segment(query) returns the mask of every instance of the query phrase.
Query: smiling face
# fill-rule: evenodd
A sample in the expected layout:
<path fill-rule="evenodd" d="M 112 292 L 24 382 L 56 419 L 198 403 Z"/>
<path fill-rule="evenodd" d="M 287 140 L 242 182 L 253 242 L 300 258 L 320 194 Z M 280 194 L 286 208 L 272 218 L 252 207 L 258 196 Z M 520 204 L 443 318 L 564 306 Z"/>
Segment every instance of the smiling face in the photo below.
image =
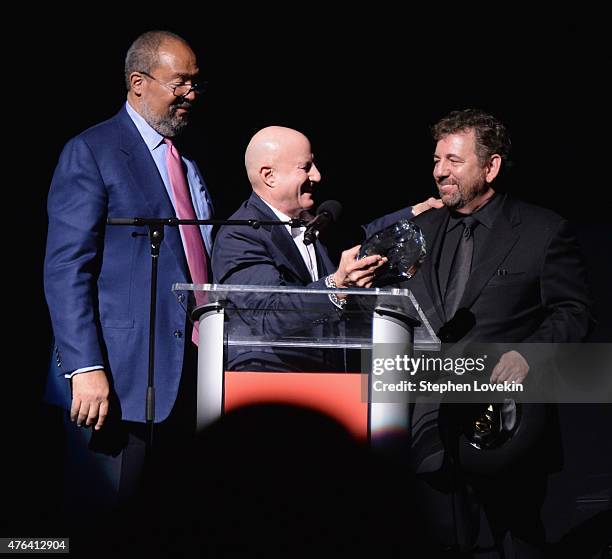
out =
<path fill-rule="evenodd" d="M 303 136 L 296 135 L 284 143 L 280 148 L 273 169 L 276 185 L 271 191 L 273 205 L 282 212 L 291 217 L 298 217 L 301 211 L 311 209 L 314 204 L 312 194 L 316 184 L 321 181 L 321 176 L 315 164 L 309 141 Z"/>
<path fill-rule="evenodd" d="M 501 156 L 494 154 L 485 162 L 480 160 L 476 152 L 476 144 L 474 130 L 469 131 L 450 134 L 441 138 L 437 143 L 434 155 L 434 162 L 433 175 L 442 201 L 446 207 L 468 214 L 473 212 L 491 197 L 494 193 L 490 185 L 498 174 Z"/>
<path fill-rule="evenodd" d="M 291 129 L 282 127 L 269 127 L 258 132 L 250 142 L 245 159 L 248 173 L 255 192 L 272 206 L 289 217 L 298 217 L 302 211 L 311 209 L 314 204 L 312 193 L 322 178 L 314 162 L 314 158 L 309 140 L 301 133 Z"/>
<path fill-rule="evenodd" d="M 198 74 L 198 68 L 195 55 L 189 46 L 179 40 L 167 39 L 160 45 L 158 53 L 158 61 L 148 76 L 143 72 L 133 72 L 130 78 L 131 86 L 128 96 L 130 103 L 153 128 L 163 136 L 174 137 L 188 124 L 191 110 L 197 94 L 193 91 L 183 97 L 176 97 L 173 93 L 173 87 L 182 84 L 195 82 Z"/>

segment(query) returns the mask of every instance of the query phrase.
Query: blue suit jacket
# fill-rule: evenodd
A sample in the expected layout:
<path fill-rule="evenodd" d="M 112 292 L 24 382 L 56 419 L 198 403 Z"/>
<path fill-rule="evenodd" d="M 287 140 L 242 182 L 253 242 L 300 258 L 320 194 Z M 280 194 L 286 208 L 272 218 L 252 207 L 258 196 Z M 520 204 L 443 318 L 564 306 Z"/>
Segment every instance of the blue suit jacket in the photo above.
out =
<path fill-rule="evenodd" d="M 126 420 L 144 421 L 148 363 L 148 332 L 151 262 L 147 227 L 106 226 L 107 217 L 166 217 L 176 215 L 151 154 L 124 107 L 116 116 L 87 130 L 67 143 L 62 153 L 52 181 L 48 202 L 49 225 L 45 265 L 45 288 L 56 344 L 56 361 L 51 369 L 47 392 L 49 402 L 70 408 L 69 384 L 63 375 L 77 369 L 102 364 L 110 375 L 111 387 L 120 406 L 121 417 Z M 155 421 L 162 421 L 168 416 L 176 398 L 183 362 L 186 320 L 185 313 L 171 291 L 171 283 L 188 281 L 188 270 L 178 228 L 168 227 L 165 231 L 158 264 L 155 377 L 156 396 Z"/>
<path fill-rule="evenodd" d="M 248 227 L 225 226 L 220 229 L 215 241 L 212 262 L 214 278 L 217 283 L 252 285 L 306 287 L 316 289 L 325 287 L 324 278 L 336 271 L 337 267 L 330 259 L 324 246 L 320 242 L 314 243 L 320 280 L 313 282 L 296 245 L 285 227 L 279 226 L 262 226 L 256 229 Z M 282 300 L 276 295 L 254 295 L 239 302 L 258 312 L 248 314 L 234 313 L 229 326 L 242 336 L 282 336 L 291 334 L 313 338 L 337 335 L 340 316 L 339 310 L 325 294 L 320 299 L 295 295 L 290 304 L 296 311 L 290 314 L 282 310 L 287 308 L 287 299 Z M 342 357 L 338 352 L 310 349 L 232 348 L 229 353 L 229 368 L 258 368 L 252 363 L 259 362 L 262 368 L 268 370 L 335 370 L 342 367 Z M 229 219 L 277 220 L 276 215 L 254 192 Z M 410 210 L 401 210 L 377 220 L 365 228 L 368 235 L 402 218 L 410 217 Z"/>

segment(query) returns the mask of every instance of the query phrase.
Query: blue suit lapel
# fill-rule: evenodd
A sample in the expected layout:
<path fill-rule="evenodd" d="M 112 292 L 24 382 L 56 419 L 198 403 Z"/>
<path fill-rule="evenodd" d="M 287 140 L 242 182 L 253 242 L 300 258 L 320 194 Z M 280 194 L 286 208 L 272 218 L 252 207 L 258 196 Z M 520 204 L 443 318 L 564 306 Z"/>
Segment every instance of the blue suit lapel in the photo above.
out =
<path fill-rule="evenodd" d="M 326 249 L 319 241 L 314 243 L 315 253 L 317 257 L 317 266 L 320 279 L 336 271 L 336 267 L 330 259 Z"/>
<path fill-rule="evenodd" d="M 157 168 L 148 148 L 124 108 L 119 114 L 121 127 L 120 148 L 127 156 L 127 166 L 136 187 L 134 190 L 141 194 L 144 208 L 148 208 L 147 215 L 133 216 L 127 217 L 153 217 L 157 218 L 176 217 L 175 212 Z M 178 227 L 166 227 L 164 241 L 161 250 L 168 249 L 174 254 L 180 269 L 187 273 L 187 264 Z"/>
<path fill-rule="evenodd" d="M 282 226 L 270 226 L 262 226 L 270 229 L 272 241 L 278 251 L 278 255 L 282 260 L 285 266 L 305 284 L 312 283 L 312 278 L 296 245 L 286 228 Z M 260 213 L 262 220 L 277 220 L 278 218 L 262 200 L 254 193 L 250 197 L 249 204 Z"/>

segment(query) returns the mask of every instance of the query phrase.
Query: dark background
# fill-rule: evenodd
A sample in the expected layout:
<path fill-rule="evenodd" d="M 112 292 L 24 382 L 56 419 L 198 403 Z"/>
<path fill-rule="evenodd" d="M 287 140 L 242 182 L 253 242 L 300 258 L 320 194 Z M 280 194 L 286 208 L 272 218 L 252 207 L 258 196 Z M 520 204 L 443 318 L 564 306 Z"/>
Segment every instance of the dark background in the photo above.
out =
<path fill-rule="evenodd" d="M 612 341 L 612 304 L 609 292 L 611 224 L 605 199 L 611 185 L 609 143 L 603 141 L 609 107 L 605 84 L 611 67 L 610 52 L 596 13 L 585 17 L 566 11 L 547 18 L 483 16 L 463 22 L 456 13 L 439 11 L 424 19 L 407 19 L 394 12 L 353 12 L 332 19 L 326 10 L 305 6 L 270 17 L 268 5 L 256 13 L 211 14 L 189 17 L 187 7 L 176 5 L 192 23 L 163 20 L 129 23 L 119 14 L 87 14 L 55 15 L 56 21 L 20 27 L 22 38 L 12 49 L 12 101 L 5 106 L 9 122 L 10 149 L 4 154 L 22 170 L 8 181 L 11 222 L 5 238 L 10 284 L 5 295 L 23 309 L 12 324 L 7 351 L 16 356 L 12 377 L 17 383 L 14 419 L 6 424 L 18 440 L 16 487 L 26 495 L 20 503 L 37 518 L 48 509 L 49 487 L 57 481 L 55 419 L 39 406 L 50 347 L 50 327 L 41 285 L 46 229 L 46 194 L 62 146 L 71 136 L 115 114 L 125 99 L 123 60 L 128 46 L 143 30 L 167 28 L 185 37 L 197 53 L 203 78 L 209 82 L 184 141 L 201 168 L 215 202 L 217 217 L 228 217 L 250 193 L 243 165 L 243 152 L 254 131 L 273 123 L 299 129 L 310 138 L 323 180 L 316 200 L 339 199 L 344 207 L 342 227 L 338 229 L 337 246 L 347 248 L 353 226 L 434 194 L 429 126 L 452 109 L 479 107 L 492 112 L 508 125 L 514 144 L 513 192 L 519 197 L 555 210 L 574 222 L 587 260 L 599 323 L 592 340 Z M 566 470 L 553 478 L 547 507 L 553 539 L 558 540 L 600 509 L 599 500 L 576 503 L 586 495 L 600 495 L 611 485 L 612 457 L 608 435 L 610 412 L 602 406 L 567 407 L 563 417 Z"/>

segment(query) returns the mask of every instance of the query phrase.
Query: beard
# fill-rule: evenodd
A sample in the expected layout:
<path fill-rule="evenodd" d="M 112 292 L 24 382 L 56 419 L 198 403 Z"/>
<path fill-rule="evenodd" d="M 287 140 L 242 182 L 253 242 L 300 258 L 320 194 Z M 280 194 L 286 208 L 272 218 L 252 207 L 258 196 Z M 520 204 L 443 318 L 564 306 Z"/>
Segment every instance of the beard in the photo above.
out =
<path fill-rule="evenodd" d="M 437 185 L 442 202 L 448 208 L 452 210 L 457 210 L 462 208 L 486 191 L 486 183 L 483 176 L 481 179 L 471 183 L 466 184 L 456 179 L 446 179 Z M 456 191 L 451 194 L 442 194 L 440 187 L 449 184 L 454 184 L 456 187 Z"/>
<path fill-rule="evenodd" d="M 190 116 L 188 112 L 181 115 L 177 115 L 177 109 L 181 108 L 186 109 L 191 109 L 192 105 L 186 101 L 170 106 L 167 114 L 162 116 L 155 114 L 150 108 L 147 103 L 143 101 L 140 108 L 143 117 L 148 124 L 161 135 L 167 137 L 175 137 L 188 125 Z"/>

